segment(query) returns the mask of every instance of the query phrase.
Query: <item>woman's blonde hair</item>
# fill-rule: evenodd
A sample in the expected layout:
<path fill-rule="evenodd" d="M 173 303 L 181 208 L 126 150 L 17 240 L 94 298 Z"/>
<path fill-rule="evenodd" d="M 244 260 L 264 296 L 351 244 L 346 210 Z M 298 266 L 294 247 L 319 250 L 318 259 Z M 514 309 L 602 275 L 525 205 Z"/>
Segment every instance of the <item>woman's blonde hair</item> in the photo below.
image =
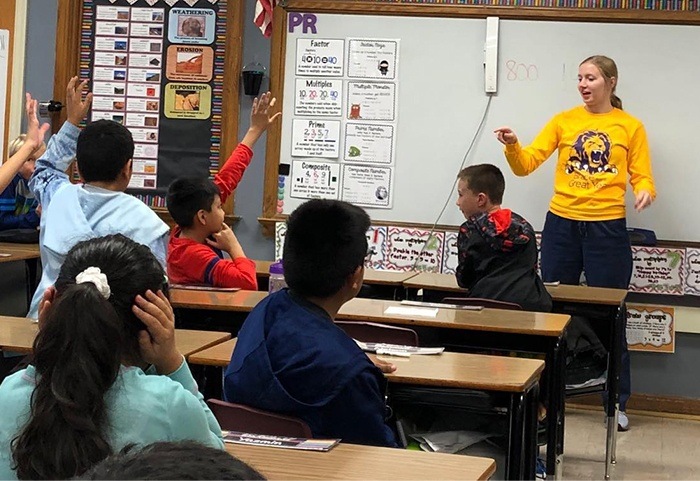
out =
<path fill-rule="evenodd" d="M 612 106 L 619 109 L 622 109 L 622 101 L 615 93 L 617 82 L 619 79 L 617 66 L 613 59 L 602 55 L 594 55 L 583 60 L 580 64 L 590 63 L 596 66 L 600 71 L 606 80 L 611 81 L 613 77 L 617 80 L 612 87 L 610 99 Z"/>

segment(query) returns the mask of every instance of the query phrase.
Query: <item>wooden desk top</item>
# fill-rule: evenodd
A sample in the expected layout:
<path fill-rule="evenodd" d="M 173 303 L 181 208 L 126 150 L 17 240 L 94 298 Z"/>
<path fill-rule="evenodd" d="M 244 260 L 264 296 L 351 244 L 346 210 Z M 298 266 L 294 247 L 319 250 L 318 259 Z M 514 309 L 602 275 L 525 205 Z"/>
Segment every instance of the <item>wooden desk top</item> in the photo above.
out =
<path fill-rule="evenodd" d="M 562 284 L 558 286 L 546 286 L 547 290 L 555 301 L 610 305 L 620 305 L 627 295 L 627 291 L 623 289 L 600 288 L 596 287 L 568 285 Z M 403 283 L 405 288 L 426 289 L 430 289 L 463 294 L 467 290 L 458 286 L 454 275 L 437 273 L 422 272 L 415 276 L 410 278 Z"/>
<path fill-rule="evenodd" d="M 4 316 L 0 316 L 0 350 L 3 350 L 27 354 L 31 352 L 34 340 L 38 331 L 38 323 L 33 322 L 26 318 Z"/>
<path fill-rule="evenodd" d="M 227 367 L 230 361 L 236 342 L 236 338 L 234 338 L 200 351 L 194 354 L 187 356 L 187 361 L 192 364 L 213 366 L 220 367 Z"/>
<path fill-rule="evenodd" d="M 417 272 L 409 271 L 393 271 L 383 270 L 365 269 L 364 282 L 368 284 L 387 285 L 401 286 L 403 282 L 417 275 Z M 269 277 L 269 268 L 273 261 L 265 261 L 255 260 L 256 268 L 256 275 L 259 277 Z"/>
<path fill-rule="evenodd" d="M 176 288 L 171 288 L 169 292 L 171 305 L 176 308 L 202 309 L 211 310 L 219 310 L 237 312 L 249 312 L 262 300 L 268 295 L 268 292 L 262 291 L 252 291 L 242 290 L 236 291 L 196 290 L 192 290 Z"/>
<path fill-rule="evenodd" d="M 444 479 L 457 480 L 487 480 L 495 471 L 495 461 L 491 459 L 467 456 L 348 444 L 342 443 L 327 453 L 256 446 L 249 446 L 226 443 L 227 452 L 251 465 L 271 481 L 282 480 L 410 480 Z"/>
<path fill-rule="evenodd" d="M 389 306 L 401 306 L 400 302 L 360 298 L 356 298 L 343 305 L 336 319 L 372 322 L 400 325 L 475 330 L 491 332 L 500 332 L 553 337 L 559 337 L 570 320 L 570 315 L 521 311 L 510 311 L 495 309 L 485 309 L 478 311 L 447 309 L 439 309 L 435 318 L 418 316 L 408 318 L 403 315 L 384 314 Z M 171 289 L 170 300 L 174 307 L 242 312 L 248 312 L 268 294 L 265 292 L 244 290 L 232 292 Z"/>
<path fill-rule="evenodd" d="M 364 283 L 380 285 L 388 285 L 401 286 L 406 281 L 417 275 L 418 273 L 411 271 L 393 271 L 383 270 L 365 269 L 364 278 Z"/>
<path fill-rule="evenodd" d="M 269 277 L 269 271 L 270 265 L 276 261 L 268 261 L 254 260 L 256 267 L 256 275 L 260 277 Z"/>
<path fill-rule="evenodd" d="M 35 259 L 40 257 L 39 244 L 24 244 L 0 242 L 0 263 L 5 262 L 10 262 L 22 260 Z M 11 254 L 8 256 L 4 254 Z"/>
<path fill-rule="evenodd" d="M 438 309 L 436 317 L 413 316 L 409 318 L 401 314 L 385 314 L 386 309 L 392 306 L 401 306 L 401 302 L 358 298 L 354 298 L 343 306 L 337 316 L 337 320 L 347 320 L 371 322 L 409 326 L 423 326 L 441 328 L 461 329 L 554 337 L 559 337 L 570 320 L 570 315 L 494 309 L 485 309 L 478 311 L 450 309 Z"/>
<path fill-rule="evenodd" d="M 33 322 L 26 318 L 0 316 L 0 349 L 3 350 L 27 354 L 31 352 L 34 340 L 38 332 L 38 323 Z M 179 350 L 185 357 L 197 352 L 228 340 L 232 337 L 230 333 L 192 330 L 176 329 L 176 343 Z"/>
<path fill-rule="evenodd" d="M 445 352 L 439 355 L 413 355 L 409 358 L 390 356 L 381 356 L 369 355 L 391 362 L 397 366 L 397 370 L 393 373 L 385 375 L 389 382 L 393 383 L 481 390 L 503 392 L 523 392 L 538 381 L 545 362 L 539 360 L 514 357 Z M 232 339 L 189 356 L 187 361 L 193 364 L 228 367 L 237 339 Z"/>

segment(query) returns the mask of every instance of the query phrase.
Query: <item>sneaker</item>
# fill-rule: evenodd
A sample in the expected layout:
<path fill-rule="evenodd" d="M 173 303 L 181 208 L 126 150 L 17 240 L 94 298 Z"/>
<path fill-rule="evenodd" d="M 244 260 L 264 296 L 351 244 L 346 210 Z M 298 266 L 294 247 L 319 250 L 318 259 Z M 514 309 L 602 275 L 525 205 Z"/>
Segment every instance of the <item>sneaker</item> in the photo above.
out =
<path fill-rule="evenodd" d="M 546 470 L 546 464 L 544 460 L 540 457 L 537 457 L 536 462 L 536 479 L 542 479 L 542 480 L 546 479 L 547 475 Z"/>
<path fill-rule="evenodd" d="M 623 411 L 619 411 L 618 420 L 618 432 L 625 432 L 629 430 L 629 420 L 625 412 Z"/>

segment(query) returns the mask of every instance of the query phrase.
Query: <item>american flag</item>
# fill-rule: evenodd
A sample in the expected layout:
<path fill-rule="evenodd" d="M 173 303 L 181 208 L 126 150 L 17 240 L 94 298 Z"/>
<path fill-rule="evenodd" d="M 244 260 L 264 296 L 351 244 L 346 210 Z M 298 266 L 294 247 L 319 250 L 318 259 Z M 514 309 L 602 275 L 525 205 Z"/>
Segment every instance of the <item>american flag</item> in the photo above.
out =
<path fill-rule="evenodd" d="M 279 0 L 257 0 L 256 5 L 254 22 L 260 29 L 264 36 L 269 38 L 272 33 L 272 28 L 273 10 Z"/>

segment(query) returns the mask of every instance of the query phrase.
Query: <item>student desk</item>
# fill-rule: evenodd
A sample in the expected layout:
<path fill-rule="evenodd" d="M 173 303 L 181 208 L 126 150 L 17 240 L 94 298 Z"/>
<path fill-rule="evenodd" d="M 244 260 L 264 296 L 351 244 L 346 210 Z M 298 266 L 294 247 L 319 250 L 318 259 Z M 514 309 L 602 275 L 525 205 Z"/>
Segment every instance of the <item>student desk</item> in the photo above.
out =
<path fill-rule="evenodd" d="M 622 341 L 623 330 L 626 322 L 626 302 L 627 290 L 562 284 L 557 286 L 545 286 L 553 299 L 553 311 L 573 315 L 578 315 L 599 321 L 603 335 L 601 339 L 610 353 L 609 364 L 608 390 L 611 394 L 605 406 L 607 419 L 606 454 L 605 477 L 609 479 L 609 467 L 616 462 L 615 458 L 618 408 L 619 404 L 619 377 L 621 358 L 620 348 Z M 441 300 L 446 293 L 451 294 L 463 295 L 468 291 L 458 286 L 454 275 L 423 272 L 403 282 L 411 297 L 419 289 L 424 289 L 424 300 Z M 563 452 L 563 444 L 558 451 Z"/>
<path fill-rule="evenodd" d="M 363 284 L 370 288 L 365 293 L 361 292 L 360 296 L 364 297 L 398 299 L 402 299 L 404 295 L 404 288 L 403 283 L 407 280 L 417 275 L 417 272 L 409 271 L 391 271 L 385 270 L 365 269 Z M 256 272 L 259 290 L 268 290 L 269 269 L 273 261 L 262 261 L 256 260 Z"/>
<path fill-rule="evenodd" d="M 439 479 L 462 480 L 487 480 L 495 471 L 495 461 L 488 458 L 465 456 L 456 456 L 447 454 L 348 444 L 339 444 L 329 452 L 320 452 L 241 445 L 226 443 L 227 452 L 252 466 L 271 481 L 282 480 L 335 480 L 341 481 L 352 480 L 360 481 L 373 480 L 416 480 Z"/>
<path fill-rule="evenodd" d="M 509 429 L 509 441 L 506 471 L 508 479 L 534 479 L 535 471 L 534 463 L 537 449 L 536 442 L 536 424 L 539 386 L 538 381 L 545 364 L 539 360 L 499 356 L 445 352 L 439 355 L 414 355 L 409 358 L 381 356 L 382 359 L 389 360 L 397 366 L 397 370 L 393 373 L 385 375 L 390 384 L 400 384 L 484 391 L 508 395 Z M 190 356 L 187 361 L 193 364 L 227 367 L 237 340 L 233 339 Z"/>
<path fill-rule="evenodd" d="M 32 350 L 34 339 L 38 332 L 38 323 L 25 318 L 0 316 L 0 350 L 29 354 Z M 230 333 L 176 329 L 176 344 L 179 350 L 185 357 L 231 339 Z"/>
<path fill-rule="evenodd" d="M 401 306 L 400 302 L 360 298 L 356 298 L 343 305 L 336 319 L 400 325 L 412 328 L 428 329 L 436 338 L 432 344 L 447 346 L 468 346 L 545 353 L 546 364 L 550 373 L 547 377 L 548 414 L 548 472 L 555 475 L 555 470 L 561 467 L 561 456 L 563 449 L 565 366 L 565 349 L 563 332 L 570 319 L 568 315 L 492 309 L 477 311 L 446 309 L 439 309 L 435 318 L 417 316 L 411 317 L 384 314 L 389 306 Z M 171 289 L 171 303 L 177 308 L 240 312 L 248 312 L 268 293 L 256 291 L 240 291 L 232 292 Z"/>
<path fill-rule="evenodd" d="M 40 258 L 39 244 L 25 244 L 0 242 L 0 263 L 24 260 L 27 277 L 26 293 L 27 297 L 27 309 L 29 309 L 34 292 L 38 284 L 37 274 L 38 272 L 38 262 Z"/>

